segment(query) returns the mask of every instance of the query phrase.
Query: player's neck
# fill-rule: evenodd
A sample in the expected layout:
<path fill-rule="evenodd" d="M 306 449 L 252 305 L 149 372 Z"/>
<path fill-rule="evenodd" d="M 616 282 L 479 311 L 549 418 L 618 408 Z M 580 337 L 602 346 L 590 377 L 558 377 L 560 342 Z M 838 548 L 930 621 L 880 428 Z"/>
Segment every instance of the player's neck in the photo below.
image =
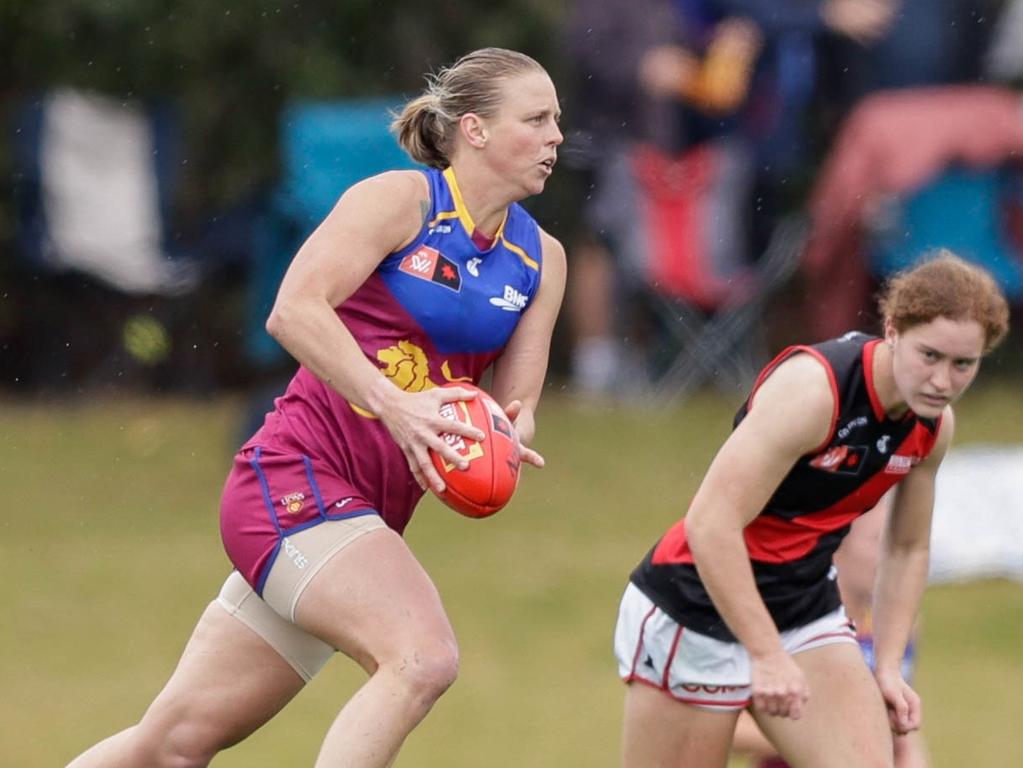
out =
<path fill-rule="evenodd" d="M 460 162 L 457 167 L 453 164 L 452 169 L 463 203 L 473 222 L 476 231 L 491 239 L 495 236 L 504 220 L 510 202 L 500 192 L 491 175 L 473 164 Z"/>
<path fill-rule="evenodd" d="M 894 420 L 901 418 L 906 412 L 908 408 L 906 401 L 900 394 L 896 385 L 893 368 L 893 350 L 887 342 L 883 341 L 875 346 L 872 362 L 872 375 L 874 388 L 880 405 L 888 418 Z"/>

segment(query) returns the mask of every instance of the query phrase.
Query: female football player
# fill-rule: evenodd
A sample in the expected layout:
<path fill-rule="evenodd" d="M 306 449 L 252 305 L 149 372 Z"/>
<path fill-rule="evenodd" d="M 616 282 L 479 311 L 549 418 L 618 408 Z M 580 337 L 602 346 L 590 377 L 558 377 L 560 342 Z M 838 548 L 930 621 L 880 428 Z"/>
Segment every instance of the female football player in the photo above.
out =
<path fill-rule="evenodd" d="M 1008 309 L 1000 290 L 987 273 L 945 252 L 890 280 L 880 299 L 884 330 L 881 339 L 855 332 L 818 345 L 789 347 L 765 368 L 736 417 L 734 429 L 713 461 L 684 517 L 658 542 L 633 573 L 621 602 L 615 642 L 621 677 L 627 681 L 623 745 L 625 767 L 725 766 L 738 713 L 747 708 L 785 760 L 796 768 L 893 766 L 892 732 L 905 733 L 920 728 L 920 700 L 901 675 L 900 666 L 926 577 L 935 472 L 953 435 L 952 404 L 974 380 L 981 360 L 1007 333 Z M 840 600 L 831 557 L 852 522 L 897 484 L 880 556 L 874 606 L 875 672 L 868 669 Z"/>
<path fill-rule="evenodd" d="M 523 53 L 491 48 L 472 52 L 431 78 L 424 93 L 407 104 L 392 125 L 404 150 L 427 170 L 387 172 L 352 186 L 301 248 L 284 278 L 266 328 L 302 365 L 260 430 L 238 452 L 221 501 L 221 527 L 225 548 L 236 569 L 201 617 L 174 674 L 138 723 L 102 742 L 72 762 L 73 766 L 206 766 L 217 752 L 245 738 L 279 711 L 338 649 L 358 662 L 370 678 L 341 709 L 325 737 L 315 765 L 363 768 L 391 765 L 405 738 L 454 680 L 459 666 L 456 642 L 436 589 L 400 536 L 425 488 L 444 489 L 428 449 L 463 467 L 464 460 L 437 435 L 444 430 L 480 440 L 481 431 L 440 417 L 441 404 L 474 396 L 469 389 L 437 387 L 445 382 L 475 382 L 493 365 L 492 393 L 513 419 L 522 445 L 532 440 L 553 327 L 565 284 L 564 250 L 516 202 L 544 190 L 562 140 L 557 92 L 543 67 Z M 542 457 L 523 446 L 520 459 L 542 467 Z"/>

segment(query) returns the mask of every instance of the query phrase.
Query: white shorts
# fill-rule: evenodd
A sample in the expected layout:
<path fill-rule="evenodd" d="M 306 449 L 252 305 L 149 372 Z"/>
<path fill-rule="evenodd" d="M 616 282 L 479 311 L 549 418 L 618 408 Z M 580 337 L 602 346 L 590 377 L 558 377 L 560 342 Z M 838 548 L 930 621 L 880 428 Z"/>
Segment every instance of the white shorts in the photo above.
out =
<path fill-rule="evenodd" d="M 627 684 L 636 681 L 662 690 L 677 700 L 709 710 L 724 711 L 745 709 L 751 701 L 751 675 L 749 654 L 740 643 L 721 641 L 684 628 L 661 610 L 631 582 L 621 600 L 614 641 L 620 676 Z M 782 646 L 789 655 L 835 643 L 857 643 L 854 629 L 843 608 L 834 611 L 808 624 L 781 633 Z"/>
<path fill-rule="evenodd" d="M 313 577 L 329 559 L 362 535 L 386 527 L 380 517 L 374 514 L 324 522 L 285 538 L 281 550 L 272 567 L 260 598 L 237 570 L 230 574 L 217 598 L 217 603 L 259 635 L 285 659 L 306 682 L 322 668 L 336 651 L 332 646 L 307 632 L 295 624 L 295 608 L 302 593 Z"/>

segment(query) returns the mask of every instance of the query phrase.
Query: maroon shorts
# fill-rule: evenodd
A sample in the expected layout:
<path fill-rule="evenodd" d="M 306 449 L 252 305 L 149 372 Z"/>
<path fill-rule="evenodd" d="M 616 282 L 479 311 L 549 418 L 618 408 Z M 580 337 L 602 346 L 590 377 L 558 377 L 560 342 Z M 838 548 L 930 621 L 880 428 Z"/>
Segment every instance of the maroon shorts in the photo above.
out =
<path fill-rule="evenodd" d="M 325 464 L 302 454 L 259 446 L 245 449 L 237 454 L 222 495 L 220 515 L 221 533 L 225 549 L 235 567 L 258 594 L 262 595 L 265 580 L 282 546 L 283 538 L 328 520 L 335 520 L 376 513 L 369 502 L 355 491 L 350 482 Z"/>

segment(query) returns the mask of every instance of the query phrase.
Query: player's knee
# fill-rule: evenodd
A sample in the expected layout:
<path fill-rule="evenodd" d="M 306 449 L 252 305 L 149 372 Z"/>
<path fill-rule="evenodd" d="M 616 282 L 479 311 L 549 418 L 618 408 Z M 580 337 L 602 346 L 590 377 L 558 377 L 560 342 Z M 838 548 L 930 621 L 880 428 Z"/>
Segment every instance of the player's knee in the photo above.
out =
<path fill-rule="evenodd" d="M 410 698 L 428 706 L 432 705 L 456 680 L 459 668 L 459 656 L 457 647 L 454 640 L 422 643 L 392 663 L 392 670 Z"/>
<path fill-rule="evenodd" d="M 174 723 L 153 718 L 144 720 L 136 728 L 136 737 L 133 751 L 143 763 L 154 768 L 205 768 L 219 751 L 229 745 L 219 735 L 219 731 L 209 723 L 204 723 L 197 720 L 179 719 Z"/>
<path fill-rule="evenodd" d="M 162 741 L 159 768 L 205 768 L 220 750 L 229 746 L 214 724 L 209 722 L 192 721 L 179 723 L 169 730 Z"/>

